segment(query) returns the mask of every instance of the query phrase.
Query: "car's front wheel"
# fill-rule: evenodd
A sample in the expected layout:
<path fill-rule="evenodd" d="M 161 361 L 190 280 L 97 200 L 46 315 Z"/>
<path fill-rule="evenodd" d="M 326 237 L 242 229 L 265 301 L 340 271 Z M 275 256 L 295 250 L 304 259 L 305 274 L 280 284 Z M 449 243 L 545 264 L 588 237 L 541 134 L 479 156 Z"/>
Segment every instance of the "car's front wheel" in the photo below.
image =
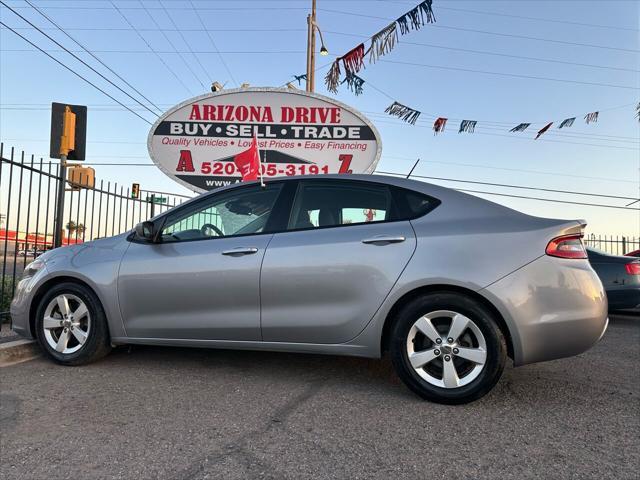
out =
<path fill-rule="evenodd" d="M 41 298 L 36 311 L 36 336 L 44 352 L 56 362 L 67 365 L 79 365 L 91 362 L 106 355 L 110 350 L 110 342 L 105 314 L 99 301 L 95 294 L 85 286 L 74 283 L 62 283 L 53 287 Z"/>
<path fill-rule="evenodd" d="M 444 404 L 462 404 L 478 399 L 490 391 L 500 378 L 506 361 L 506 346 L 504 337 L 492 313 L 483 305 L 466 296 L 454 293 L 443 292 L 426 295 L 413 300 L 402 309 L 396 318 L 391 331 L 390 348 L 393 364 L 398 375 L 410 389 L 425 399 Z"/>

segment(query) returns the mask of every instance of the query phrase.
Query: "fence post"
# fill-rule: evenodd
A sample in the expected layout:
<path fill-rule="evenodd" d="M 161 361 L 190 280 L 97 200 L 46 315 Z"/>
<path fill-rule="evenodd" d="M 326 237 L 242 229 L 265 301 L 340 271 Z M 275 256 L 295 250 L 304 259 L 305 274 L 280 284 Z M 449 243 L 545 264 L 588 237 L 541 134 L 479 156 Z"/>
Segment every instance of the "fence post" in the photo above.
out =
<path fill-rule="evenodd" d="M 150 198 L 151 202 L 150 213 L 151 213 L 150 218 L 153 218 L 155 215 L 155 195 L 153 194 L 152 193 Z"/>
<path fill-rule="evenodd" d="M 627 244 L 626 238 L 624 235 L 622 238 L 622 255 L 624 255 L 627 253 L 626 242 Z"/>
<path fill-rule="evenodd" d="M 61 158 L 59 172 L 57 197 L 56 206 L 56 214 L 54 222 L 54 248 L 58 248 L 62 245 L 62 241 L 64 225 L 64 204 L 66 180 L 66 155 L 61 155 Z"/>

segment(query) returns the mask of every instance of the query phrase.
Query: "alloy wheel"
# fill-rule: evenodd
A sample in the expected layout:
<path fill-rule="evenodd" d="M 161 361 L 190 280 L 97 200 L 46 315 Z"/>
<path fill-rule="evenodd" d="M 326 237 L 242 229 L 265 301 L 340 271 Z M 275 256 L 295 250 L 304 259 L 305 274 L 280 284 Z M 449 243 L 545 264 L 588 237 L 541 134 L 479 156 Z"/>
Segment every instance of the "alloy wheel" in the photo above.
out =
<path fill-rule="evenodd" d="M 56 351 L 63 354 L 69 354 L 74 353 L 81 349 L 87 340 L 91 324 L 91 318 L 86 305 L 80 298 L 72 294 L 60 294 L 52 299 L 48 304 L 44 312 L 43 324 L 44 336 L 49 346 Z"/>
<path fill-rule="evenodd" d="M 487 359 L 487 350 L 485 338 L 481 331 L 474 321 L 461 313 L 449 310 L 438 310 L 426 314 L 416 320 L 409 331 L 406 343 L 407 357 L 414 371 L 423 379 L 429 383 L 436 386 L 449 389 L 461 387 L 468 384 L 477 378 L 482 371 Z"/>

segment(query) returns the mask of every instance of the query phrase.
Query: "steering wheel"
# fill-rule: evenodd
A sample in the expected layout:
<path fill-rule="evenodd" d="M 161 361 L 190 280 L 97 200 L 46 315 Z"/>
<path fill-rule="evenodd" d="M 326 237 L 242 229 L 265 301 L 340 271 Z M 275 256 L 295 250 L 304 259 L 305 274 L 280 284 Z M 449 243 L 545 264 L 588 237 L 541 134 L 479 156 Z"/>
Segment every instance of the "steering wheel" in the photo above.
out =
<path fill-rule="evenodd" d="M 209 223 L 203 224 L 200 229 L 200 230 L 203 236 L 207 236 L 208 237 L 212 236 L 211 231 L 215 232 L 218 236 L 224 236 L 224 233 L 216 226 L 212 224 Z"/>

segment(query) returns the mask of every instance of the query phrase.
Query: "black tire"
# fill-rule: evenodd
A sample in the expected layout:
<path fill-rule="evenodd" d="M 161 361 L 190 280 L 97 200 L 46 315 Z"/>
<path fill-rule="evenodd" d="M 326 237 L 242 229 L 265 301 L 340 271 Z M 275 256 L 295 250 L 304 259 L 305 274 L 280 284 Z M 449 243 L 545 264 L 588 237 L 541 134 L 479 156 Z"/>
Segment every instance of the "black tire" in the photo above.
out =
<path fill-rule="evenodd" d="M 479 399 L 491 390 L 499 380 L 505 365 L 507 354 L 505 339 L 497 323 L 493 313 L 480 303 L 462 294 L 447 292 L 435 292 L 415 299 L 402 308 L 394 320 L 390 333 L 390 353 L 395 370 L 400 378 L 407 387 L 424 399 L 443 404 L 463 404 Z M 414 323 L 424 315 L 438 310 L 448 310 L 460 313 L 473 321 L 484 336 L 487 351 L 485 364 L 479 375 L 466 385 L 455 388 L 445 388 L 431 384 L 417 373 L 409 361 L 407 350 L 407 340 Z"/>
<path fill-rule="evenodd" d="M 110 352 L 111 348 L 106 316 L 98 298 L 90 289 L 82 285 L 74 283 L 61 283 L 53 287 L 41 298 L 36 311 L 35 327 L 37 340 L 47 356 L 59 364 L 72 366 L 83 365 L 100 359 Z M 70 294 L 82 300 L 86 306 L 91 320 L 91 324 L 85 341 L 79 350 L 66 354 L 56 351 L 48 342 L 45 336 L 44 322 L 45 310 L 48 304 L 61 294 Z"/>

